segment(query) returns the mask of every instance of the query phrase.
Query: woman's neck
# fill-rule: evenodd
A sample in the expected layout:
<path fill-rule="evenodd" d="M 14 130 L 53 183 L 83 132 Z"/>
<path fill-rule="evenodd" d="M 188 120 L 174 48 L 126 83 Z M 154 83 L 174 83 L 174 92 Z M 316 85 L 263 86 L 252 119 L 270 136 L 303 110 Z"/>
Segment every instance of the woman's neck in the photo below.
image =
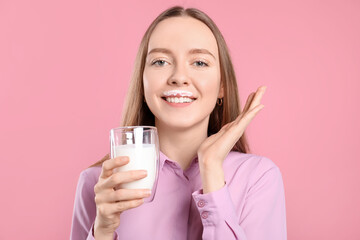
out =
<path fill-rule="evenodd" d="M 202 142 L 207 138 L 208 119 L 200 123 L 189 128 L 183 128 L 175 129 L 164 124 L 155 124 L 158 130 L 160 145 L 160 150 L 168 157 L 172 160 L 177 162 L 181 166 L 183 170 L 186 170 L 189 166 L 194 157 L 197 155 L 197 151 Z"/>

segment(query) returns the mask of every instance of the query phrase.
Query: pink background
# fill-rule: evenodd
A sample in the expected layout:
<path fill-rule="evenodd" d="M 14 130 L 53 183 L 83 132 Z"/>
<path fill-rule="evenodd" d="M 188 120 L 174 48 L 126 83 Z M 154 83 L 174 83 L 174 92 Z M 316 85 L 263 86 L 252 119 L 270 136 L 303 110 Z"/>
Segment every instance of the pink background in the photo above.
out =
<path fill-rule="evenodd" d="M 110 128 L 118 126 L 123 102 L 140 39 L 148 25 L 161 11 L 175 4 L 198 7 L 210 15 L 222 31 L 231 51 L 238 78 L 241 99 L 243 104 L 248 94 L 262 84 L 269 86 L 263 100 L 265 107 L 247 128 L 253 153 L 269 157 L 281 168 L 285 185 L 288 232 L 288 240 L 343 239 L 360 239 L 360 173 L 359 89 L 360 84 L 360 2 L 355 0 L 311 1 L 220 1 L 216 3 L 204 0 L 184 1 L 157 0 L 136 2 L 80 0 L 72 1 L 32 1 L 6 0 L 0 2 L 0 94 L 1 122 L 0 126 L 1 166 L 0 182 L 1 198 L 0 239 L 65 239 L 69 237 L 75 189 L 80 171 L 99 159 L 109 150 L 108 133 Z"/>

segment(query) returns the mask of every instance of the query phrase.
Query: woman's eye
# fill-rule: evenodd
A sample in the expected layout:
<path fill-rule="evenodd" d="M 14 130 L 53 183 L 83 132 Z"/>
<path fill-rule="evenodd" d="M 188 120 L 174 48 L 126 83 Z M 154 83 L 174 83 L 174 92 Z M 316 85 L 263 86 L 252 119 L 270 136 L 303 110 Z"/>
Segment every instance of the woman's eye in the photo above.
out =
<path fill-rule="evenodd" d="M 197 61 L 194 63 L 196 66 L 203 67 L 208 66 L 208 64 L 203 61 Z"/>
<path fill-rule="evenodd" d="M 153 61 L 151 65 L 164 66 L 166 63 L 166 61 L 162 60 L 155 60 L 157 61 Z"/>

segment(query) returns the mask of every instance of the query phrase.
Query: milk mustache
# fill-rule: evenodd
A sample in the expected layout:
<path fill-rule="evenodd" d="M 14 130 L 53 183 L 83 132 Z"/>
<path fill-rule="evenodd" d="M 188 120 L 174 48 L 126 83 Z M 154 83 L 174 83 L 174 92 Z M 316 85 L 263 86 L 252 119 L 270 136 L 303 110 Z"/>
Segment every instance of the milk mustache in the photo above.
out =
<path fill-rule="evenodd" d="M 155 144 L 143 144 L 139 145 L 131 144 L 126 145 L 120 145 L 115 147 L 115 152 L 116 156 L 128 156 L 130 161 L 125 165 L 116 169 L 115 172 L 119 171 L 142 170 L 147 170 L 147 176 L 139 180 L 127 183 L 123 183 L 118 187 L 126 189 L 152 189 L 155 181 L 156 175 L 156 157 L 157 159 Z"/>

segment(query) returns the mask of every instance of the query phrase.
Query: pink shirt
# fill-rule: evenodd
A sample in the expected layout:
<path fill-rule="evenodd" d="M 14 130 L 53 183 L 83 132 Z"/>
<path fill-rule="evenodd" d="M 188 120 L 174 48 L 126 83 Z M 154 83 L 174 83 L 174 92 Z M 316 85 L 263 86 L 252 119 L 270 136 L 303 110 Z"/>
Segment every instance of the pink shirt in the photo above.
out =
<path fill-rule="evenodd" d="M 116 230 L 114 239 L 137 240 L 153 239 L 158 240 L 200 240 L 221 239 L 228 240 L 232 239 L 247 240 L 282 240 L 287 238 L 284 188 L 280 170 L 270 159 L 252 154 L 247 154 L 231 151 L 223 163 L 226 185 L 220 189 L 211 193 L 203 194 L 198 162 L 196 157 L 192 162 L 189 168 L 184 172 L 179 165 L 160 152 L 160 169 L 158 183 L 155 196 L 153 202 L 144 204 L 136 208 L 125 211 L 120 215 L 120 225 Z M 96 207 L 94 199 L 94 186 L 97 182 L 101 171 L 101 167 L 92 167 L 81 172 L 77 187 L 75 199 L 71 233 L 71 240 L 94 239 L 91 231 L 96 215 Z"/>

